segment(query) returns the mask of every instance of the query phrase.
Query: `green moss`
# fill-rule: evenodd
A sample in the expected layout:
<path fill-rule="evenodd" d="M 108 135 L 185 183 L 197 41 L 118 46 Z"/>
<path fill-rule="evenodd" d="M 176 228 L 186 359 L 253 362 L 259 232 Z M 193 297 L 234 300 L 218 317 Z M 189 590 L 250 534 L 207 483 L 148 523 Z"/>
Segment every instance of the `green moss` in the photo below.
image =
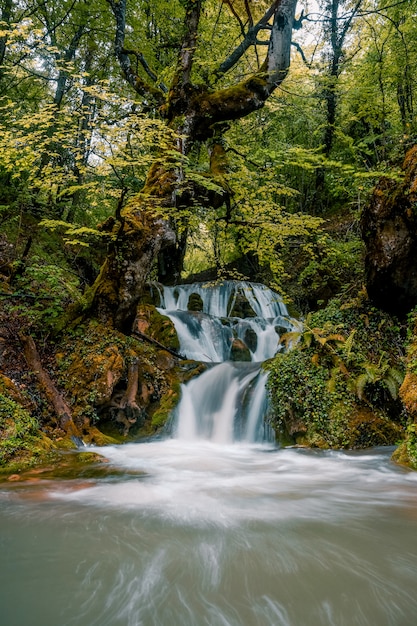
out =
<path fill-rule="evenodd" d="M 410 424 L 407 429 L 407 435 L 405 441 L 401 443 L 395 452 L 392 457 L 394 461 L 411 469 L 417 470 L 417 424 Z"/>
<path fill-rule="evenodd" d="M 46 438 L 39 433 L 37 420 L 24 408 L 18 403 L 6 395 L 0 394 L 0 466 L 9 466 L 13 463 L 18 464 L 26 464 L 30 461 L 31 457 L 39 457 L 44 451 Z"/>
<path fill-rule="evenodd" d="M 344 305 L 338 300 L 332 300 L 327 308 L 307 317 L 303 333 L 298 333 L 298 344 L 292 351 L 279 355 L 267 365 L 270 372 L 268 385 L 273 407 L 272 422 L 282 440 L 312 446 L 329 447 L 362 448 L 377 445 L 391 445 L 403 436 L 401 405 L 396 397 L 401 376 L 401 341 L 400 330 L 395 320 L 364 303 L 356 301 Z"/>
<path fill-rule="evenodd" d="M 160 430 L 167 422 L 171 413 L 179 401 L 180 393 L 180 383 L 177 382 L 173 384 L 171 389 L 162 398 L 158 407 L 152 415 L 151 426 L 153 430 Z"/>
<path fill-rule="evenodd" d="M 179 350 L 179 340 L 173 322 L 167 317 L 159 313 L 153 305 L 143 304 L 137 308 L 137 316 L 135 322 L 135 328 L 140 332 L 154 339 L 164 346 L 165 346 L 173 350 Z"/>

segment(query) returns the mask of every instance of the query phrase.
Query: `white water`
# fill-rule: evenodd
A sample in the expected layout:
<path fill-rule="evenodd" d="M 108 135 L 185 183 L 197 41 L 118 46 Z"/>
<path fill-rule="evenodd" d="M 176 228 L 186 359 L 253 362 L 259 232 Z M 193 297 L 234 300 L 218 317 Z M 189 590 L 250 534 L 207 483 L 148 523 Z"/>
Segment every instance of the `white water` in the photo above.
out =
<path fill-rule="evenodd" d="M 164 287 L 161 296 L 163 301 L 161 307 L 168 311 L 178 310 L 187 311 L 190 294 L 197 294 L 203 300 L 203 313 L 217 317 L 229 317 L 234 307 L 238 294 L 243 293 L 251 306 L 256 316 L 262 318 L 275 318 L 279 316 L 288 317 L 288 311 L 280 296 L 272 292 L 265 285 L 241 281 L 224 281 L 218 284 L 204 283 L 199 283 L 170 287 Z"/>
<path fill-rule="evenodd" d="M 99 449 L 122 474 L 106 478 L 0 485 L 0 623 L 5 626 L 347 626 L 415 626 L 417 611 L 417 474 L 399 469 L 389 462 L 390 449 L 359 453 L 276 450 L 270 446 L 239 444 L 228 445 L 170 440 Z"/>
<path fill-rule="evenodd" d="M 265 286 L 248 282 L 225 281 L 216 285 L 198 283 L 190 285 L 163 288 L 161 295 L 162 304 L 159 311 L 173 320 L 180 342 L 180 351 L 190 359 L 217 364 L 198 377 L 182 387 L 182 397 L 177 413 L 176 437 L 187 440 L 197 439 L 208 440 L 224 444 L 239 441 L 257 442 L 271 439 L 271 431 L 263 424 L 267 406 L 265 386 L 267 375 L 261 372 L 261 362 L 274 356 L 281 347 L 278 330 L 291 330 L 294 325 L 281 298 Z M 251 363 L 249 367 L 247 362 L 230 362 L 232 345 L 235 338 L 247 345 Z M 254 316 L 245 318 L 228 317 L 233 311 L 238 298 L 245 298 Z M 202 303 L 202 312 L 194 313 L 187 310 L 191 294 L 198 295 Z"/>
<path fill-rule="evenodd" d="M 389 461 L 392 450 L 381 449 L 359 453 L 310 451 L 293 449 L 278 450 L 271 444 L 253 444 L 265 438 L 261 435 L 264 400 L 263 376 L 256 363 L 224 363 L 212 367 L 184 388 L 176 438 L 94 449 L 108 458 L 107 473 L 95 478 L 87 473 L 74 480 L 44 480 L 0 485 L 0 625 L 11 626 L 415 626 L 417 609 L 417 474 L 397 467 Z M 243 418 L 235 419 L 244 404 Z"/>

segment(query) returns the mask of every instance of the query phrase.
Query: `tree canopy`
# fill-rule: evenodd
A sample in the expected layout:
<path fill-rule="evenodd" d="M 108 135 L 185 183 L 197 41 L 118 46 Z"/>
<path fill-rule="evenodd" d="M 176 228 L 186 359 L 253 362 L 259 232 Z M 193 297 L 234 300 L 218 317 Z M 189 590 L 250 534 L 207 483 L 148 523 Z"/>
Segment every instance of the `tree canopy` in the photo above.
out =
<path fill-rule="evenodd" d="M 164 281 L 177 281 L 182 271 L 197 272 L 214 265 L 220 274 L 230 262 L 243 255 L 267 270 L 268 281 L 279 286 L 285 273 L 285 251 L 292 248 L 316 261 L 337 254 L 336 245 L 321 229 L 322 220 L 343 209 L 347 226 L 354 234 L 361 207 L 380 174 L 396 177 L 405 151 L 415 140 L 416 1 L 384 0 L 324 0 L 318 1 L 272 0 L 165 0 L 137 2 L 126 0 L 61 0 L 52 4 L 43 0 L 2 0 L 0 7 L 0 219 L 14 234 L 16 260 L 31 253 L 21 224 L 30 237 L 47 227 L 62 232 L 68 256 L 74 260 L 87 245 L 96 253 L 96 265 L 107 257 L 107 268 L 88 300 L 100 309 L 120 308 L 119 326 L 139 297 L 143 283 L 153 271 Z M 122 291 L 134 293 L 128 305 Z M 120 256 L 131 269 L 121 269 Z"/>

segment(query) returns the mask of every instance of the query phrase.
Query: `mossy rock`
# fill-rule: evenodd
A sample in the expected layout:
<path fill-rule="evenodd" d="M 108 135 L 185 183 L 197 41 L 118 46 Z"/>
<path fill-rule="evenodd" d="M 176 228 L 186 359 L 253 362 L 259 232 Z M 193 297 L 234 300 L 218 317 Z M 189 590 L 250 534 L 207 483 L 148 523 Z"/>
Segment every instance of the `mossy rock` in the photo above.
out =
<path fill-rule="evenodd" d="M 158 407 L 153 412 L 151 420 L 151 426 L 153 431 L 157 431 L 163 428 L 166 424 L 171 415 L 172 412 L 178 403 L 180 398 L 180 384 L 176 382 L 161 399 Z"/>
<path fill-rule="evenodd" d="M 394 461 L 411 469 L 417 470 L 417 422 L 412 422 L 407 427 L 405 440 L 402 442 L 394 453 L 392 457 Z"/>
<path fill-rule="evenodd" d="M 400 389 L 400 397 L 409 416 L 414 419 L 417 418 L 417 374 L 413 372 L 408 371 L 405 377 L 402 385 Z"/>
<path fill-rule="evenodd" d="M 242 319 L 257 317 L 255 312 L 250 305 L 245 295 L 239 292 L 236 296 L 233 307 L 230 311 L 229 316 L 233 317 L 244 318 Z M 228 311 L 232 303 L 232 299 L 228 305 Z M 232 294 L 231 298 L 235 297 Z"/>
<path fill-rule="evenodd" d="M 126 337 L 101 325 L 92 323 L 84 327 L 79 337 L 75 337 L 69 340 L 65 347 L 65 352 L 60 352 L 57 357 L 61 381 L 67 393 L 67 398 L 72 408 L 74 421 L 81 427 L 94 416 L 94 407 L 101 406 L 110 401 L 115 387 L 123 376 L 126 367 L 125 360 L 127 350 Z"/>
<path fill-rule="evenodd" d="M 230 353 L 230 358 L 232 361 L 245 362 L 251 362 L 251 354 L 249 349 L 241 339 L 235 338 L 232 342 Z"/>
<path fill-rule="evenodd" d="M 360 449 L 378 446 L 388 446 L 396 444 L 399 439 L 403 437 L 403 431 L 400 426 L 381 414 L 370 410 L 369 408 L 357 405 L 348 419 L 346 437 L 347 435 L 346 447 L 353 449 Z"/>
<path fill-rule="evenodd" d="M 38 464 L 54 447 L 54 443 L 45 434 L 40 431 L 38 422 L 26 408 L 7 395 L 0 393 L 0 468 L 5 472 L 19 471 L 24 468 Z"/>
<path fill-rule="evenodd" d="M 204 305 L 203 301 L 201 297 L 198 293 L 192 293 L 189 297 L 187 307 L 188 311 L 193 312 L 202 312 L 204 307 Z"/>
<path fill-rule="evenodd" d="M 140 304 L 137 309 L 137 314 L 134 324 L 134 328 L 140 333 L 154 339 L 164 346 L 172 350 L 178 351 L 180 346 L 178 337 L 173 322 L 167 317 L 159 313 L 154 306 L 147 304 Z"/>

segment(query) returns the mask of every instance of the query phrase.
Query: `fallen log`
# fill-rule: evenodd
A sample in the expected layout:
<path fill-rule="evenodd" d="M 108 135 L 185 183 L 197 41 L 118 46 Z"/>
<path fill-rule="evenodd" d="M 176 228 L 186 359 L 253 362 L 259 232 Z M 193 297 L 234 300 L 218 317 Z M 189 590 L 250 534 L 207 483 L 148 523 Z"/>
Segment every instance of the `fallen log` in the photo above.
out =
<path fill-rule="evenodd" d="M 71 410 L 54 384 L 51 378 L 42 365 L 39 354 L 37 350 L 35 342 L 31 336 L 26 336 L 21 334 L 20 339 L 23 345 L 25 359 L 29 369 L 32 371 L 36 378 L 40 388 L 51 406 L 53 407 L 57 420 L 57 425 L 66 432 L 79 437 L 79 432 L 72 418 Z"/>

